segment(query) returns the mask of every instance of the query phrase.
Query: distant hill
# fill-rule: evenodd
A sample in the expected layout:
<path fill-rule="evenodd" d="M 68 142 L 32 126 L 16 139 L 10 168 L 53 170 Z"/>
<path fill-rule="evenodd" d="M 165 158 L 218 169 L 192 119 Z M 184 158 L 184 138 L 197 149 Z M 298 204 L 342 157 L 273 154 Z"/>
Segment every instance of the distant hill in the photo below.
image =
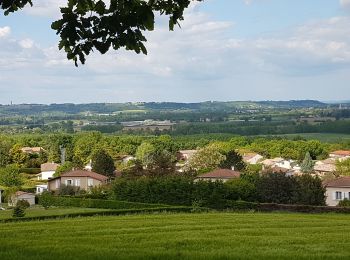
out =
<path fill-rule="evenodd" d="M 259 104 L 266 105 L 266 106 L 278 108 L 278 107 L 289 108 L 306 108 L 313 107 L 317 108 L 326 107 L 327 105 L 328 104 L 319 101 L 313 100 L 292 100 L 290 101 L 264 101 L 256 102 Z"/>
<path fill-rule="evenodd" d="M 289 101 L 233 101 L 227 102 L 211 101 L 195 103 L 160 102 L 114 103 L 100 103 L 78 104 L 67 103 L 63 104 L 52 104 L 48 105 L 42 104 L 29 104 L 7 105 L 0 105 L 0 115 L 25 115 L 49 113 L 77 114 L 86 112 L 99 113 L 108 113 L 128 111 L 158 111 L 172 111 L 177 110 L 200 111 L 230 111 L 244 109 L 280 108 L 288 109 L 299 108 L 319 108 L 326 107 L 328 104 L 313 100 L 293 100 Z"/>

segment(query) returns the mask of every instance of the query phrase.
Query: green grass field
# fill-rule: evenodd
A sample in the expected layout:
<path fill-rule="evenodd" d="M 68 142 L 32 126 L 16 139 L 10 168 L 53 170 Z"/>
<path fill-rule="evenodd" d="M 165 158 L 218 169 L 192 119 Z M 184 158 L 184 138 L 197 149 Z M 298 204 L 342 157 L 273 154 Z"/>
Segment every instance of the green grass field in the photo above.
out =
<path fill-rule="evenodd" d="M 0 224 L 0 259 L 119 259 L 277 259 L 350 259 L 350 215 L 342 215 L 328 214 L 318 215 L 273 213 L 269 214 L 257 213 L 207 213 L 205 214 L 160 214 L 134 215 L 114 217 L 86 217 L 69 219 L 23 222 Z"/>

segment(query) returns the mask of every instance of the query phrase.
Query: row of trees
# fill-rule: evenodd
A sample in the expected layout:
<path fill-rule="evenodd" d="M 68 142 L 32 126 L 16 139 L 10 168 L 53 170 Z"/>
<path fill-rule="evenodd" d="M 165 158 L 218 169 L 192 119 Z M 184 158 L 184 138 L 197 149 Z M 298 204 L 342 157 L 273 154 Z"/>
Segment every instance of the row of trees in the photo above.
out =
<path fill-rule="evenodd" d="M 142 143 L 149 143 L 154 146 L 156 150 L 166 150 L 172 153 L 182 149 L 197 149 L 213 143 L 223 143 L 231 149 L 239 149 L 243 151 L 252 151 L 257 152 L 267 157 L 282 157 L 302 161 L 307 150 L 313 159 L 319 159 L 326 158 L 330 150 L 342 149 L 349 148 L 345 145 L 337 144 L 326 144 L 315 140 L 311 141 L 298 140 L 296 141 L 281 139 L 257 138 L 235 137 L 226 139 L 227 141 L 217 142 L 211 138 L 220 139 L 209 135 L 199 138 L 195 136 L 183 138 L 171 137 L 167 135 L 163 135 L 158 137 L 150 136 L 132 136 L 128 135 L 116 136 L 106 135 L 96 132 L 90 132 L 71 135 L 67 134 L 29 135 L 0 136 L 0 168 L 9 164 L 16 164 L 20 167 L 32 168 L 37 167 L 44 161 L 49 161 L 60 162 L 61 158 L 61 152 L 60 147 L 64 147 L 66 151 L 66 161 L 79 162 L 85 164 L 89 162 L 94 151 L 100 149 L 107 151 L 112 156 L 115 161 L 123 155 L 135 155 L 139 147 Z M 44 152 L 40 154 L 33 154 L 29 155 L 21 152 L 20 148 L 26 146 L 39 146 L 44 148 Z"/>
<path fill-rule="evenodd" d="M 188 177 L 183 177 L 175 176 L 164 178 L 140 178 L 132 180 L 120 179 L 113 183 L 113 189 L 116 199 L 121 200 L 126 200 L 138 202 L 157 203 L 180 205 L 192 205 L 194 202 L 204 206 L 215 208 L 224 208 L 228 205 L 226 201 L 239 200 L 266 203 L 294 204 L 313 205 L 325 205 L 325 190 L 320 179 L 307 175 L 295 177 L 288 177 L 282 174 L 271 174 L 261 175 L 244 175 L 239 179 L 235 179 L 226 183 L 220 182 L 195 181 Z"/>

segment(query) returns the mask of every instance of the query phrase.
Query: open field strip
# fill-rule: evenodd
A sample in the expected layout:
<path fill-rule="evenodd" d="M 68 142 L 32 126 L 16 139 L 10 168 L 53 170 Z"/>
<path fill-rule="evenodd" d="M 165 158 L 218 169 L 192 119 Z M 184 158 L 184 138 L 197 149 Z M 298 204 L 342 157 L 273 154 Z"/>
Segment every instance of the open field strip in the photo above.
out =
<path fill-rule="evenodd" d="M 69 219 L 24 222 L 0 224 L 0 259 L 138 259 L 194 259 L 250 259 L 254 258 L 267 259 L 275 258 L 284 259 L 350 259 L 350 235 L 349 215 L 335 214 L 317 214 L 247 213 L 206 213 L 204 214 L 151 214 L 122 216 L 88 217 Z"/>

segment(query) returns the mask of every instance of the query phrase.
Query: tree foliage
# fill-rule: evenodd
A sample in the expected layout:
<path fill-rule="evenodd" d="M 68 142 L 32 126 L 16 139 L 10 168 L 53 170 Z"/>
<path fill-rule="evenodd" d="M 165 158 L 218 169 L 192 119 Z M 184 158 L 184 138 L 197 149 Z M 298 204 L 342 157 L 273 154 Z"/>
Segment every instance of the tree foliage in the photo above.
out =
<path fill-rule="evenodd" d="M 193 169 L 199 172 L 205 172 L 213 170 L 219 167 L 222 162 L 226 159 L 225 155 L 221 154 L 219 150 L 216 147 L 210 146 L 201 149 L 192 156 L 189 161 L 188 167 L 189 169 Z"/>
<path fill-rule="evenodd" d="M 79 61 L 84 65 L 87 55 L 96 50 L 104 54 L 111 48 L 115 50 L 122 48 L 140 53 L 148 54 L 144 44 L 146 41 L 145 32 L 154 31 L 155 15 L 157 14 L 169 16 L 169 29 L 173 30 L 175 25 L 179 23 L 183 18 L 184 11 L 192 1 L 202 1 L 200 0 L 112 0 L 108 1 L 98 0 L 68 0 L 67 6 L 60 8 L 62 18 L 52 23 L 51 27 L 61 38 L 58 47 L 67 53 L 67 58 L 74 61 L 77 67 Z M 24 7 L 24 6 L 33 4 L 31 0 L 2 0 L 0 4 L 6 15 Z"/>
<path fill-rule="evenodd" d="M 18 167 L 14 165 L 10 165 L 8 166 L 0 169 L 0 185 L 7 187 L 18 187 L 22 185 L 24 183 L 19 171 Z"/>
<path fill-rule="evenodd" d="M 350 159 L 346 159 L 348 160 L 338 160 L 336 163 L 336 171 L 337 175 L 344 176 L 350 176 Z"/>
<path fill-rule="evenodd" d="M 114 175 L 115 167 L 113 158 L 104 150 L 98 150 L 94 152 L 92 156 L 92 169 L 93 171 L 98 173 L 109 177 L 113 177 Z"/>

